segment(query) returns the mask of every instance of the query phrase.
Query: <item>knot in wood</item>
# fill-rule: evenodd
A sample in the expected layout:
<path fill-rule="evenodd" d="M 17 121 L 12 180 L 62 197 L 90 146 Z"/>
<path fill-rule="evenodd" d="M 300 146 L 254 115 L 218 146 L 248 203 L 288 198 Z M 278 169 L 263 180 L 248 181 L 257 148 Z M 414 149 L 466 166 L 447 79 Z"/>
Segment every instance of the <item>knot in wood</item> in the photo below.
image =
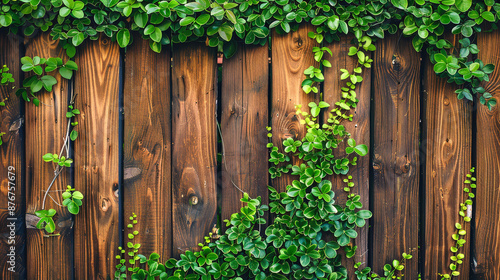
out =
<path fill-rule="evenodd" d="M 407 156 L 402 156 L 404 157 L 398 157 L 396 160 L 396 166 L 395 173 L 399 175 L 409 172 L 411 167 L 409 159 L 408 160 Z"/>
<path fill-rule="evenodd" d="M 398 54 L 393 54 L 392 61 L 392 68 L 397 71 L 400 70 L 401 66 L 401 62 L 400 57 Z"/>

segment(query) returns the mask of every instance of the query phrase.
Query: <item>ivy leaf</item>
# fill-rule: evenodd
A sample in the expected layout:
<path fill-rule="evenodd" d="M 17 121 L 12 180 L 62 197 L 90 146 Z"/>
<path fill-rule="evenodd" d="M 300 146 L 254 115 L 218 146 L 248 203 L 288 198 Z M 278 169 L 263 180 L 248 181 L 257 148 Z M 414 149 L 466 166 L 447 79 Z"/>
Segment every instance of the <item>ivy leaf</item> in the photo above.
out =
<path fill-rule="evenodd" d="M 224 24 L 223 25 L 219 27 L 218 32 L 219 36 L 225 41 L 230 41 L 232 37 L 233 30 L 234 29 L 229 26 L 230 25 Z"/>
<path fill-rule="evenodd" d="M 70 134 L 70 138 L 73 142 L 74 141 L 76 140 L 78 136 L 78 132 L 75 130 L 73 130 Z"/>
<path fill-rule="evenodd" d="M 119 31 L 118 32 L 116 36 L 118 44 L 121 48 L 123 48 L 127 46 L 129 44 L 130 40 L 130 33 L 128 29 L 124 28 Z"/>
<path fill-rule="evenodd" d="M 464 12 L 468 11 L 472 5 L 472 0 L 456 0 L 455 3 L 455 5 L 459 11 Z"/>
<path fill-rule="evenodd" d="M 368 147 L 364 144 L 360 144 L 362 145 L 357 145 L 354 149 L 357 154 L 361 156 L 364 156 L 368 154 Z"/>

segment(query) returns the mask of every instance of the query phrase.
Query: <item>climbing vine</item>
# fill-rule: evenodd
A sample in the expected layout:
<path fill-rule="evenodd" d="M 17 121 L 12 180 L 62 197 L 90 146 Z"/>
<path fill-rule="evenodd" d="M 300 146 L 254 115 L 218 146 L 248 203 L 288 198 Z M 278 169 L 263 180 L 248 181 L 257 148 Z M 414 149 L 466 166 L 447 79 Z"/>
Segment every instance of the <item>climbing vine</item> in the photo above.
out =
<path fill-rule="evenodd" d="M 220 237 L 217 231 L 208 235 L 197 252 L 187 251 L 180 255 L 180 259 L 170 259 L 163 263 L 155 252 L 148 257 L 137 253 L 141 245 L 132 243 L 136 232 L 128 235 L 127 249 L 120 248 L 115 279 L 127 279 L 127 274 L 133 279 L 166 279 L 170 280 L 191 279 L 309 279 L 347 279 L 347 269 L 342 264 L 340 250 L 344 251 L 347 258 L 353 258 L 358 247 L 353 246 L 353 240 L 358 237 L 357 229 L 366 226 L 366 220 L 372 217 L 372 212 L 363 208 L 360 195 L 353 192 L 354 183 L 348 174 L 351 166 L 356 165 L 358 156 L 365 156 L 369 153 L 366 145 L 356 143 L 341 121 L 352 121 L 352 115 L 348 112 L 358 104 L 355 89 L 362 80 L 362 69 L 372 67 L 368 52 L 376 50 L 369 36 L 364 36 L 348 53 L 359 61 L 353 69 L 343 69 L 341 79 L 345 81 L 340 93 L 342 97 L 331 110 L 327 110 L 331 105 L 323 101 L 308 103 L 308 109 L 297 106 L 297 114 L 302 115 L 301 122 L 308 130 L 302 139 L 283 139 L 283 153 L 270 141 L 267 146 L 270 151 L 270 176 L 275 178 L 289 172 L 293 180 L 282 193 L 269 185 L 269 205 L 263 205 L 260 197 L 252 198 L 245 192 L 241 200 L 246 205 L 237 213 L 232 214 L 229 220 L 225 220 L 226 231 Z M 384 275 L 379 275 L 367 267 L 361 269 L 361 263 L 355 264 L 357 278 L 364 280 L 401 279 L 406 262 L 413 256 L 403 252 L 401 260 L 395 260 L 383 267 Z M 318 84 L 324 80 L 322 69 L 311 66 L 304 71 L 306 77 L 302 84 L 304 91 L 319 92 Z M 336 203 L 332 176 L 345 176 L 343 191 L 347 193 L 347 200 L 344 206 Z M 332 54 L 330 48 L 313 48 L 315 60 L 324 67 L 331 67 L 325 55 Z M 266 221 L 263 217 L 267 210 L 273 215 L 272 222 L 261 232 Z M 319 120 L 324 113 L 328 121 L 321 126 Z M 321 43 L 322 39 L 316 33 L 309 36 Z M 268 137 L 272 138 L 272 128 L 268 127 Z M 294 165 L 294 159 L 301 159 Z M 135 222 L 134 215 L 129 219 Z M 340 157 L 333 154 L 345 154 Z"/>
<path fill-rule="evenodd" d="M 496 100 L 480 86 L 480 81 L 488 81 L 488 76 L 493 70 L 493 66 L 473 57 L 479 52 L 477 45 L 471 43 L 479 32 L 497 29 L 500 5 L 493 0 L 377 0 L 373 1 L 359 0 L 294 0 L 253 0 L 249 1 L 237 0 L 100 0 L 39 0 L 23 1 L 4 0 L 0 13 L 0 27 L 8 28 L 11 33 L 23 32 L 25 36 L 31 36 L 38 32 L 49 32 L 54 40 L 59 40 L 70 58 L 76 54 L 76 47 L 88 39 L 97 40 L 101 33 L 113 39 L 122 47 L 126 47 L 133 42 L 132 32 L 137 32 L 148 41 L 152 50 L 160 52 L 163 46 L 175 43 L 202 40 L 209 46 L 216 47 L 228 57 L 236 53 L 237 41 L 242 41 L 246 44 L 265 44 L 273 29 L 279 34 L 295 31 L 302 22 L 309 22 L 316 27 L 315 38 L 329 42 L 339 39 L 340 34 L 353 34 L 358 41 L 367 36 L 374 40 L 383 38 L 387 33 L 394 34 L 399 30 L 406 36 L 410 36 L 415 50 L 426 49 L 435 68 L 436 73 L 457 84 L 466 83 L 466 87 L 457 90 L 458 97 L 472 100 L 474 96 L 478 96 L 480 103 L 492 107 L 496 105 Z M 452 45 L 443 35 L 451 33 L 462 36 L 461 47 Z"/>

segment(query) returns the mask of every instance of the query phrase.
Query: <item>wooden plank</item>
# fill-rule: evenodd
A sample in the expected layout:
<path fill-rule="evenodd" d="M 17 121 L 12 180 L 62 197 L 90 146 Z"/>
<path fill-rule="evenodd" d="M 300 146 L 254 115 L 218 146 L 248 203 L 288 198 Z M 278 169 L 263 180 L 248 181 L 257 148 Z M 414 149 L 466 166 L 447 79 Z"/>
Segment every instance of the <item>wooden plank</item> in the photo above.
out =
<path fill-rule="evenodd" d="M 401 259 L 401 253 L 412 251 L 414 258 L 408 264 L 404 274 L 411 279 L 416 279 L 418 272 L 418 250 L 419 198 L 419 130 L 420 108 L 420 54 L 415 52 L 409 39 L 394 35 L 377 42 L 377 49 L 374 55 L 373 80 L 374 98 L 373 173 L 373 235 L 371 256 L 373 267 L 378 273 L 382 273 L 383 265 L 390 262 L 394 259 Z"/>
<path fill-rule="evenodd" d="M 426 150 L 425 191 L 425 213 L 424 252 L 425 269 L 422 273 L 422 279 L 438 279 L 438 273 L 451 273 L 449 266 L 452 254 L 449 248 L 455 246 L 455 242 L 450 236 L 456 232 L 455 223 L 462 219 L 458 215 L 459 204 L 464 202 L 463 182 L 471 166 L 472 126 L 472 102 L 457 99 L 455 91 L 457 86 L 452 84 L 448 84 L 445 79 L 438 77 L 433 70 L 433 65 L 426 54 L 423 82 L 423 89 L 425 100 L 423 105 L 425 112 L 423 120 L 424 124 L 424 138 L 422 150 Z M 459 266 L 460 275 L 457 279 L 469 279 L 470 235 L 467 234 L 467 242 L 461 250 L 465 255 L 464 264 Z M 453 45 L 459 45 L 458 36 L 450 38 Z M 470 224 L 465 229 L 469 232 Z"/>
<path fill-rule="evenodd" d="M 319 94 L 305 94 L 301 88 L 301 84 L 305 77 L 303 73 L 310 65 L 319 66 L 313 57 L 312 48 L 319 45 L 315 41 L 309 38 L 307 34 L 315 29 L 310 25 L 301 25 L 296 32 L 292 32 L 284 35 L 273 34 L 272 53 L 272 112 L 271 116 L 272 120 L 273 135 L 272 140 L 274 145 L 279 148 L 280 153 L 284 151 L 283 145 L 283 141 L 291 137 L 298 140 L 302 140 L 306 133 L 306 126 L 299 123 L 302 116 L 296 114 L 295 105 L 302 105 L 304 109 L 308 108 L 308 104 L 313 101 L 319 103 Z M 283 174 L 282 176 L 274 179 L 272 185 L 278 192 L 282 192 L 286 191 L 286 186 L 291 184 L 295 176 L 288 174 Z"/>
<path fill-rule="evenodd" d="M 339 42 L 335 42 L 327 45 L 332 51 L 334 55 L 327 58 L 332 64 L 332 68 L 325 68 L 324 95 L 324 100 L 331 105 L 330 110 L 334 108 L 336 102 L 340 100 L 341 94 L 341 87 L 345 86 L 345 82 L 341 81 L 340 76 L 340 69 L 347 69 L 351 72 L 357 65 L 357 58 L 348 56 L 349 47 L 353 46 L 350 41 L 354 38 L 350 36 L 343 36 Z M 352 110 L 353 118 L 353 122 L 345 121 L 342 123 L 351 134 L 358 144 L 363 144 L 370 145 L 370 109 L 371 87 L 371 69 L 364 69 L 362 76 L 364 81 L 357 87 L 356 92 L 359 102 L 356 109 Z M 353 177 L 352 182 L 356 183 L 352 193 L 360 194 L 364 209 L 369 209 L 369 160 L 369 156 L 362 157 L 358 157 L 358 164 L 350 169 L 349 174 Z M 358 247 L 354 257 L 345 261 L 344 265 L 348 269 L 349 275 L 349 279 L 355 279 L 354 268 L 354 263 L 361 262 L 365 267 L 368 263 L 368 253 L 369 247 L 368 238 L 369 224 L 358 230 L 358 237 L 353 241 L 353 245 Z M 344 176 L 333 176 L 331 178 L 334 188 L 336 204 L 345 205 L 347 198 L 347 194 L 342 188 L 346 185 L 343 182 Z M 325 123 L 328 118 L 326 111 L 323 118 Z M 340 148 L 334 151 L 339 153 Z M 373 53 L 367 54 L 371 57 Z"/>
<path fill-rule="evenodd" d="M 239 212 L 243 205 L 240 201 L 243 191 L 248 193 L 250 197 L 254 198 L 258 196 L 262 196 L 262 203 L 267 205 L 268 166 L 267 147 L 268 103 L 268 81 L 269 77 L 268 46 L 249 46 L 241 45 L 233 58 L 224 61 L 222 70 L 221 121 L 221 127 L 224 150 L 224 155 L 220 177 L 222 185 L 222 220 L 229 219 L 232 213 Z"/>
<path fill-rule="evenodd" d="M 55 165 L 43 161 L 42 156 L 47 153 L 59 153 L 64 141 L 67 129 L 68 83 L 57 74 L 56 78 L 58 82 L 53 88 L 53 93 L 42 92 L 36 95 L 40 101 L 40 107 L 35 107 L 33 103 L 26 103 L 25 109 L 26 121 L 26 178 L 27 186 L 26 193 L 26 215 L 33 215 L 35 211 L 42 210 L 43 196 L 54 177 Z M 66 209 L 55 204 L 48 196 L 45 209 L 55 209 L 58 214 L 55 220 L 56 228 L 55 234 L 60 233 L 59 236 L 44 237 L 46 232 L 28 225 L 27 234 L 27 260 L 28 278 L 45 279 L 72 279 L 73 257 L 72 251 L 73 245 L 73 216 Z M 57 41 L 53 41 L 47 33 L 26 42 L 26 56 L 32 57 L 37 56 L 42 58 L 59 57 L 66 61 L 65 51 L 59 46 Z M 65 168 L 56 180 L 49 193 L 58 203 L 62 204 L 61 190 L 65 190 L 67 185 L 70 184 L 69 169 Z"/>
<path fill-rule="evenodd" d="M 199 249 L 197 244 L 203 241 L 215 223 L 217 206 L 216 181 L 217 164 L 216 162 L 217 142 L 215 109 L 216 105 L 216 58 L 214 50 L 194 43 L 175 47 L 173 51 L 172 86 L 172 133 L 173 145 L 172 156 L 173 214 L 173 255 L 177 256 L 187 250 Z"/>
<path fill-rule="evenodd" d="M 492 111 L 479 104 L 477 110 L 477 145 L 477 188 L 475 220 L 475 237 L 472 270 L 476 279 L 497 279 L 500 274 L 500 206 L 498 202 L 500 198 L 500 112 L 498 104 Z M 490 76 L 490 82 L 485 84 L 486 91 L 494 95 L 498 102 L 500 98 L 500 50 L 497 46 L 500 41 L 500 33 L 496 31 L 492 33 L 478 35 L 479 58 L 486 62 L 495 64 L 495 70 Z"/>
<path fill-rule="evenodd" d="M 25 206 L 24 201 L 25 189 L 24 170 L 24 148 L 23 141 L 24 129 L 23 124 L 24 120 L 21 114 L 21 101 L 15 94 L 16 88 L 21 84 L 20 65 L 20 38 L 15 35 L 8 35 L 5 29 L 0 34 L 0 67 L 6 64 L 16 82 L 0 87 L 0 101 L 5 100 L 5 107 L 0 107 L 1 116 L 0 121 L 0 132 L 7 133 L 2 136 L 3 143 L 0 147 L 1 169 L 0 180 L 1 184 L 0 211 L 0 224 L 3 225 L 0 231 L 1 240 L 0 245 L 0 279 L 26 279 L 26 237 L 24 221 Z"/>
<path fill-rule="evenodd" d="M 75 278 L 80 279 L 108 279 L 114 277 L 115 263 L 115 257 L 119 243 L 118 213 L 119 209 L 118 195 L 119 169 L 119 132 L 119 76 L 120 52 L 117 44 L 112 42 L 107 38 L 103 37 L 97 41 L 90 41 L 80 48 L 76 58 L 79 69 L 76 73 L 75 79 L 76 105 L 81 111 L 78 128 L 79 136 L 74 144 L 75 156 L 75 176 L 76 188 L 80 189 L 85 196 L 82 208 L 76 217 L 75 230 Z"/>
<path fill-rule="evenodd" d="M 158 54 L 150 50 L 148 43 L 139 36 L 135 36 L 133 45 L 127 48 L 124 72 L 124 205 L 124 214 L 125 218 L 136 212 L 138 223 L 134 229 L 139 231 L 139 235 L 133 241 L 141 244 L 141 254 L 148 255 L 153 252 L 159 253 L 163 259 L 169 258 L 171 254 L 172 237 L 171 232 L 171 146 L 170 113 L 170 54 L 168 50 Z"/>

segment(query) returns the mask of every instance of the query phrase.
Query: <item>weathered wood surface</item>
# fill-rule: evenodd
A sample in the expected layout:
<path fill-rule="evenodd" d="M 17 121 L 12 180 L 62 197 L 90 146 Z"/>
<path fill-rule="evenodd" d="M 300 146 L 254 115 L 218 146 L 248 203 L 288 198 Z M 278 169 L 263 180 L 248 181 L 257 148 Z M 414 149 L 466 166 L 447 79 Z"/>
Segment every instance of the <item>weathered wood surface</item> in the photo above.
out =
<path fill-rule="evenodd" d="M 373 199 L 372 203 L 373 215 L 372 225 L 373 235 L 371 256 L 374 269 L 379 273 L 383 272 L 381 267 L 395 259 L 400 259 L 403 252 L 412 252 L 414 259 L 418 259 L 419 204 L 415 202 L 419 201 L 419 131 L 420 109 L 420 54 L 415 52 L 412 47 L 411 40 L 394 35 L 377 42 L 377 49 L 374 55 L 373 79 L 374 101 L 373 108 L 374 112 L 373 147 L 373 160 L 372 164 L 373 176 Z M 418 272 L 418 261 L 410 261 L 405 271 L 405 275 L 411 279 L 416 279 Z"/>
<path fill-rule="evenodd" d="M 14 87 L 18 88 L 21 82 L 20 57 L 20 46 L 22 38 L 12 35 L 7 35 L 3 29 L 0 33 L 0 68 L 6 65 L 10 68 L 10 72 L 13 76 L 15 83 L 10 83 L 5 86 L 0 86 L 0 101 L 5 101 L 5 106 L 0 108 L 0 132 L 6 133 L 2 137 L 3 143 L 0 147 L 1 168 L 0 181 L 1 186 L 0 201 L 0 225 L 4 225 L 0 230 L 0 279 L 26 279 L 26 232 L 24 222 L 25 207 L 24 202 L 25 186 L 24 171 L 24 147 L 23 143 L 24 131 L 24 119 L 21 112 L 21 100 L 16 96 Z"/>
<path fill-rule="evenodd" d="M 216 180 L 217 167 L 216 156 L 217 149 L 216 120 L 216 73 L 216 54 L 213 49 L 206 48 L 202 45 L 193 43 L 179 48 L 175 48 L 173 52 L 172 83 L 172 177 L 173 193 L 172 210 L 173 248 L 173 255 L 178 256 L 186 250 L 198 249 L 198 245 L 215 225 L 217 205 Z"/>
<path fill-rule="evenodd" d="M 126 220 L 134 212 L 137 216 L 138 223 L 133 229 L 140 232 L 133 242 L 141 244 L 141 253 L 147 256 L 153 252 L 159 253 L 164 259 L 170 258 L 172 249 L 171 212 L 172 193 L 171 184 L 171 132 L 170 109 L 170 54 L 168 50 L 158 54 L 150 50 L 147 42 L 136 35 L 134 44 L 126 50 L 124 68 L 124 169 L 124 199 L 123 214 Z"/>
<path fill-rule="evenodd" d="M 222 72 L 221 112 L 221 126 L 223 151 L 222 166 L 219 176 L 222 186 L 221 220 L 230 219 L 231 214 L 238 212 L 243 205 L 240 201 L 243 191 L 248 193 L 251 198 L 261 196 L 263 204 L 268 204 L 267 198 L 268 172 L 268 154 L 266 146 L 268 141 L 266 127 L 268 123 L 268 89 L 269 77 L 268 46 L 247 46 L 241 45 L 233 58 L 224 61 Z"/>
<path fill-rule="evenodd" d="M 26 126 L 26 215 L 34 215 L 35 211 L 42 210 L 42 206 L 44 194 L 54 177 L 54 171 L 57 165 L 43 161 L 42 156 L 47 153 L 59 153 L 63 144 L 67 129 L 67 121 L 66 114 L 68 107 L 68 81 L 55 74 L 58 83 L 53 87 L 53 92 L 49 93 L 41 91 L 37 95 L 41 105 L 37 107 L 31 102 L 25 104 Z M 54 183 L 49 194 L 53 199 L 47 196 L 45 209 L 54 209 L 58 212 L 54 220 L 56 227 L 54 234 L 61 234 L 57 236 L 46 237 L 46 231 L 37 229 L 31 224 L 27 229 L 27 262 L 28 278 L 36 275 L 36 279 L 73 279 L 73 217 L 66 208 L 57 205 L 53 200 L 61 205 L 63 201 L 60 190 L 65 190 L 70 183 L 69 169 L 65 167 Z M 66 61 L 65 51 L 59 46 L 57 41 L 53 41 L 47 33 L 28 41 L 26 45 L 26 55 L 30 57 L 38 56 L 42 58 L 59 57 Z"/>
<path fill-rule="evenodd" d="M 297 115 L 295 105 L 301 105 L 304 110 L 309 109 L 308 104 L 313 101 L 319 103 L 319 94 L 310 93 L 309 95 L 305 94 L 301 88 L 301 84 L 305 77 L 303 72 L 311 65 L 318 66 L 313 57 L 312 48 L 319 45 L 309 38 L 307 34 L 315 29 L 310 25 L 302 25 L 296 32 L 280 35 L 274 34 L 272 38 L 272 103 L 271 116 L 273 132 L 272 143 L 279 148 L 280 152 L 284 152 L 283 145 L 283 141 L 291 137 L 297 140 L 302 140 L 306 133 L 306 129 L 305 125 L 300 124 L 300 120 L 304 116 Z M 286 186 L 291 184 L 295 177 L 287 173 L 282 176 L 274 179 L 271 185 L 279 192 L 286 191 Z"/>
<path fill-rule="evenodd" d="M 78 118 L 79 124 L 77 128 L 80 137 L 74 142 L 75 156 L 75 187 L 84 193 L 83 205 L 75 220 L 75 244 L 74 248 L 75 262 L 74 271 L 76 279 L 113 279 L 116 262 L 115 256 L 119 245 L 119 203 L 118 199 L 119 167 L 119 152 L 121 148 L 119 144 L 119 89 L 120 53 L 118 45 L 103 37 L 98 41 L 90 41 L 80 48 L 76 58 L 79 69 L 76 73 L 75 78 L 76 107 L 80 109 L 82 113 Z"/>
<path fill-rule="evenodd" d="M 499 104 L 491 112 L 484 106 L 478 104 L 477 115 L 477 133 L 476 137 L 477 153 L 477 187 L 474 244 L 472 270 L 474 279 L 498 279 L 500 272 L 500 162 L 500 117 Z M 490 82 L 485 84 L 484 88 L 500 102 L 500 50 L 497 46 L 500 41 L 500 32 L 478 35 L 478 46 L 481 51 L 477 56 L 487 63 L 492 63 L 496 66 L 494 71 L 490 76 Z"/>
<path fill-rule="evenodd" d="M 424 101 L 423 130 L 424 140 L 422 144 L 422 156 L 425 156 L 425 197 L 424 224 L 425 228 L 423 246 L 425 253 L 423 257 L 425 270 L 422 274 L 423 279 L 437 279 L 439 274 L 451 273 L 449 266 L 452 253 L 448 248 L 456 245 L 451 236 L 456 232 L 455 223 L 461 219 L 458 214 L 460 203 L 464 202 L 466 198 L 463 191 L 466 175 L 471 167 L 472 145 L 472 103 L 466 100 L 458 100 L 455 91 L 457 86 L 446 82 L 446 79 L 438 77 L 433 70 L 433 65 L 426 54 L 424 63 L 423 90 Z M 455 279 L 469 279 L 470 235 L 468 233 L 466 243 L 460 252 L 465 254 L 464 265 L 459 265 L 460 276 Z M 451 42 L 456 45 L 459 37 L 452 38 Z M 468 222 L 465 228 L 469 233 L 470 224 Z"/>
<path fill-rule="evenodd" d="M 353 46 L 351 43 L 352 37 L 343 36 L 340 41 L 325 45 L 331 49 L 333 56 L 326 55 L 328 59 L 332 64 L 332 68 L 325 68 L 324 95 L 324 101 L 331 105 L 328 111 L 324 111 L 323 120 L 325 124 L 329 116 L 329 112 L 335 107 L 335 102 L 339 101 L 341 96 L 341 87 L 345 86 L 345 81 L 340 80 L 340 69 L 346 69 L 352 73 L 353 69 L 357 66 L 357 57 L 348 57 L 349 47 Z M 370 145 L 370 110 L 371 88 L 371 69 L 365 68 L 362 74 L 363 82 L 357 86 L 356 95 L 359 100 L 358 106 L 349 113 L 353 115 L 353 122 L 345 121 L 342 123 L 358 144 L 363 144 Z M 357 165 L 352 167 L 349 172 L 355 185 L 352 192 L 359 194 L 364 207 L 363 209 L 369 209 L 369 189 L 370 157 L 368 155 L 364 157 L 358 157 Z M 352 246 L 357 246 L 357 250 L 354 257 L 345 261 L 345 265 L 348 269 L 349 275 L 349 279 L 356 277 L 354 273 L 354 264 L 358 262 L 363 263 L 362 268 L 368 264 L 369 239 L 368 241 L 369 223 L 364 227 L 357 230 L 358 236 L 353 242 Z M 337 176 L 332 177 L 333 183 L 336 203 L 342 205 L 347 201 L 347 193 L 342 189 L 346 184 L 342 181 L 345 176 Z M 367 53 L 371 58 L 373 53 Z M 338 149 L 334 152 L 339 153 Z M 338 156 L 344 156 L 344 154 Z"/>

